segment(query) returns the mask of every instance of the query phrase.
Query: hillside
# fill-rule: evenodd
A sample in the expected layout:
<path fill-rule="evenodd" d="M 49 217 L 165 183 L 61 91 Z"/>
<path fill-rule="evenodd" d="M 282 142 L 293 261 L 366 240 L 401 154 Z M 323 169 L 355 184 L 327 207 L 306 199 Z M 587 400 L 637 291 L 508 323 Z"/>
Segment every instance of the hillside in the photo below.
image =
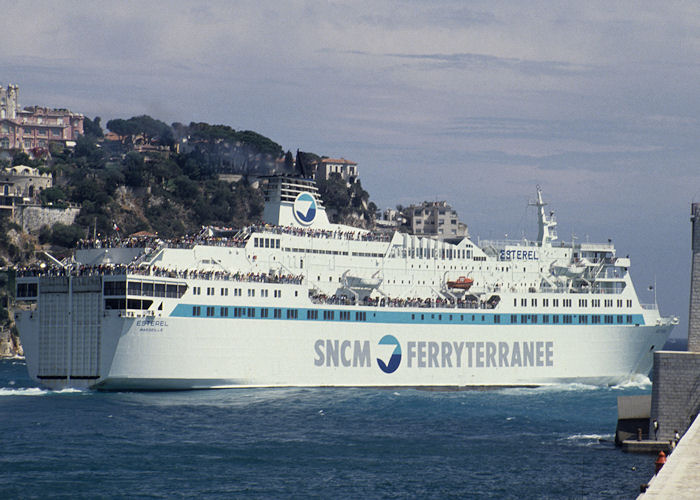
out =
<path fill-rule="evenodd" d="M 36 245 L 49 245 L 59 253 L 95 232 L 105 237 L 124 236 L 140 231 L 156 233 L 165 238 L 199 231 L 205 225 L 236 227 L 262 221 L 263 195 L 258 183 L 251 182 L 260 176 L 295 172 L 294 156 L 272 140 L 252 131 L 237 131 L 228 126 L 197 123 L 169 125 L 145 115 L 127 119 L 110 120 L 107 124 L 109 133 L 105 135 L 98 118 L 85 120 L 85 135 L 80 137 L 74 149 L 65 149 L 53 144 L 46 158 L 32 160 L 21 151 L 13 156 L 12 165 L 27 164 L 54 175 L 54 187 L 41 192 L 42 203 L 53 206 L 81 205 L 80 213 L 71 227 L 60 224 L 42 228 L 38 235 L 23 235 L 16 226 L 8 233 L 11 223 L 5 219 L 4 239 L 0 239 L 0 256 L 9 264 L 21 264 L 31 258 Z M 319 188 L 331 215 L 337 221 L 366 225 L 372 222 L 375 208 L 359 182 L 349 186 L 336 175 L 328 180 L 319 182 Z M 320 158 L 312 153 L 300 153 L 305 162 Z"/>

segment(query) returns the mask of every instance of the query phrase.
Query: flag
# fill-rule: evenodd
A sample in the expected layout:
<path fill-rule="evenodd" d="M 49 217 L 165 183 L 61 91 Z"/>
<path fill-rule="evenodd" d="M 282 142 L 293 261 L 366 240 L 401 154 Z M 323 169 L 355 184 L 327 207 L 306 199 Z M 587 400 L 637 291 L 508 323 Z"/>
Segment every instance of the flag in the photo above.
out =
<path fill-rule="evenodd" d="M 119 231 L 120 229 L 116 223 L 117 222 L 113 222 L 113 228 L 115 231 Z"/>

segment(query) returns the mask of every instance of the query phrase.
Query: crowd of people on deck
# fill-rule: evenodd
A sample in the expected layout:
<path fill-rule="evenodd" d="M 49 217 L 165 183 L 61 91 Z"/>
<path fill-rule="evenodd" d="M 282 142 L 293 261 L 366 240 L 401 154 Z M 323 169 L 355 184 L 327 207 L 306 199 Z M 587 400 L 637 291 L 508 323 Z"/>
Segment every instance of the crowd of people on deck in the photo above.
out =
<path fill-rule="evenodd" d="M 166 239 L 161 238 L 156 234 L 135 234 L 127 237 L 113 236 L 109 237 L 99 235 L 94 238 L 80 239 L 75 246 L 79 249 L 120 248 L 154 248 L 162 246 L 169 248 L 191 248 L 196 245 L 238 247 L 244 247 L 252 234 L 264 232 L 316 238 L 352 240 L 363 241 L 387 241 L 391 240 L 391 235 L 360 230 L 354 231 L 331 230 L 285 226 L 266 225 L 250 225 L 237 230 L 226 228 L 203 227 L 200 232 L 194 235 L 186 234 L 182 236 Z"/>
<path fill-rule="evenodd" d="M 463 299 L 454 300 L 445 298 L 402 298 L 380 297 L 375 298 L 365 297 L 358 301 L 353 297 L 349 297 L 345 295 L 335 295 L 329 296 L 322 294 L 315 294 L 310 296 L 312 301 L 319 304 L 342 305 L 357 305 L 381 307 L 441 308 L 480 309 L 493 309 L 496 303 L 481 300 Z"/>
<path fill-rule="evenodd" d="M 253 225 L 243 229 L 249 234 L 257 232 L 270 232 L 274 234 L 287 234 L 295 236 L 299 236 L 316 238 L 367 241 L 391 241 L 391 235 L 375 233 L 363 230 L 351 231 L 332 230 L 313 228 L 307 228 L 288 226 Z"/>
<path fill-rule="evenodd" d="M 127 274 L 146 276 L 188 279 L 218 280 L 229 281 L 293 284 L 301 284 L 304 276 L 289 274 L 282 275 L 263 273 L 247 273 L 239 272 L 196 270 L 173 270 L 155 266 L 141 267 L 135 265 L 113 264 L 101 264 L 93 266 L 84 265 L 60 267 L 23 267 L 16 270 L 18 277 L 30 277 L 47 276 L 51 277 L 74 276 L 122 275 Z"/>

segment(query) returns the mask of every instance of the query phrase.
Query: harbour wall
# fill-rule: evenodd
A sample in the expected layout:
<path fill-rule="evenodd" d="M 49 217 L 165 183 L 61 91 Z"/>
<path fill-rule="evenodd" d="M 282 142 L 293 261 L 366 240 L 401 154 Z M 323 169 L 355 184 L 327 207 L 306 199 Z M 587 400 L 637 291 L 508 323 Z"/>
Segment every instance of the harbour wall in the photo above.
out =
<path fill-rule="evenodd" d="M 700 411 L 700 352 L 686 352 L 660 351 L 655 353 L 654 358 L 652 398 L 649 438 L 659 441 L 669 441 L 673 439 L 677 430 L 682 436 Z M 654 433 L 654 419 L 658 424 L 658 431 Z"/>
<path fill-rule="evenodd" d="M 51 226 L 57 223 L 72 225 L 81 208 L 72 207 L 68 208 L 55 208 L 36 206 L 24 206 L 17 208 L 15 218 L 22 227 L 25 232 L 36 232 L 43 226 Z"/>
<path fill-rule="evenodd" d="M 676 431 L 682 436 L 700 411 L 700 203 L 692 203 L 690 220 L 692 233 L 691 244 L 692 250 L 688 337 L 687 351 L 659 351 L 654 354 L 654 358 L 651 415 L 649 427 L 649 436 L 661 441 L 673 440 Z M 655 422 L 658 427 L 655 432 Z"/>

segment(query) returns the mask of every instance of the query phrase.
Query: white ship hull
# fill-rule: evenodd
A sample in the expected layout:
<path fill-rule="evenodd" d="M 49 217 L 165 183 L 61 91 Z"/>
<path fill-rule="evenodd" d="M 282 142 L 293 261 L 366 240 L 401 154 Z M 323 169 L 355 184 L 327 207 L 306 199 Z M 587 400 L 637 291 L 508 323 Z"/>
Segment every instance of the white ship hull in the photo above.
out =
<path fill-rule="evenodd" d="M 613 385 L 627 381 L 638 374 L 647 375 L 651 369 L 653 350 L 661 348 L 672 326 L 650 326 L 436 325 L 274 320 L 270 319 L 120 318 L 110 313 L 102 322 L 98 371 L 88 379 L 75 372 L 72 378 L 57 376 L 39 377 L 37 355 L 39 347 L 38 322 L 26 316 L 20 322 L 30 375 L 49 387 L 85 387 L 110 390 L 149 390 L 239 387 L 329 386 L 426 387 L 534 386 L 574 382 L 599 385 Z M 379 344 L 384 335 L 393 335 L 400 346 L 401 358 L 395 371 L 386 374 L 379 366 L 379 359 L 387 365 L 396 346 Z"/>

